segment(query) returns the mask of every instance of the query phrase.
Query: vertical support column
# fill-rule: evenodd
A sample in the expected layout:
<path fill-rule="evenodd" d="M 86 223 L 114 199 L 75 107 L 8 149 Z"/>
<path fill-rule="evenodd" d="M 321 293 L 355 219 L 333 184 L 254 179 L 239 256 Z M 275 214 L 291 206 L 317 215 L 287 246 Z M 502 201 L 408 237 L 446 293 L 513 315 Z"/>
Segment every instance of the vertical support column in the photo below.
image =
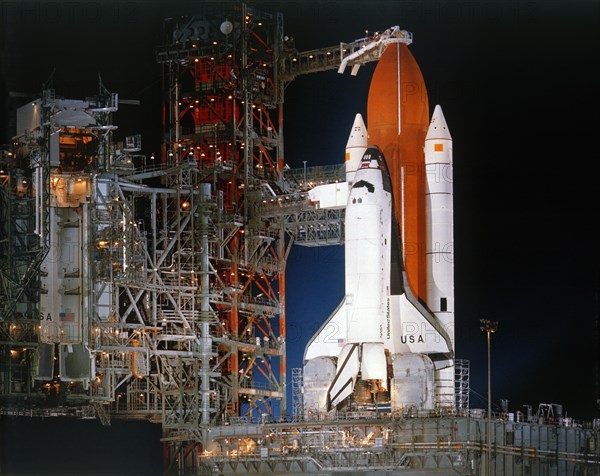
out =
<path fill-rule="evenodd" d="M 200 251 L 201 255 L 200 272 L 200 294 L 201 292 L 200 303 L 201 363 L 201 390 L 201 418 L 200 422 L 203 427 L 208 427 L 210 420 L 210 359 L 212 351 L 212 340 L 210 329 L 211 305 L 210 307 L 209 256 L 209 206 L 211 195 L 211 183 L 202 183 L 200 186 Z"/>
<path fill-rule="evenodd" d="M 286 347 L 287 343 L 286 338 L 286 297 L 285 277 L 286 265 L 285 232 L 283 223 L 280 224 L 280 233 L 278 245 L 279 269 L 279 286 L 280 314 L 279 318 L 280 352 L 280 367 L 279 371 L 280 377 L 280 384 L 283 389 L 283 393 L 280 410 L 282 420 L 285 420 L 286 412 L 286 397 L 287 393 L 286 378 L 286 367 L 287 363 L 286 354 Z"/>

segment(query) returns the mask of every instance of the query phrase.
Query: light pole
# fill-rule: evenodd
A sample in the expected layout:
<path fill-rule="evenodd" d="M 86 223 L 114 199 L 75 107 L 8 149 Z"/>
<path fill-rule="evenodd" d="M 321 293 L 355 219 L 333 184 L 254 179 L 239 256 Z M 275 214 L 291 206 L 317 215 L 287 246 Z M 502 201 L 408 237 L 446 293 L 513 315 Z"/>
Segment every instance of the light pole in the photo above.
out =
<path fill-rule="evenodd" d="M 491 476 L 491 441 L 492 437 L 491 418 L 491 335 L 498 330 L 498 322 L 485 319 L 480 319 L 481 326 L 480 330 L 486 333 L 487 337 L 488 375 L 488 394 L 487 398 L 488 402 L 488 407 L 487 416 L 488 418 L 487 427 L 488 453 L 486 461 L 486 476 Z"/>

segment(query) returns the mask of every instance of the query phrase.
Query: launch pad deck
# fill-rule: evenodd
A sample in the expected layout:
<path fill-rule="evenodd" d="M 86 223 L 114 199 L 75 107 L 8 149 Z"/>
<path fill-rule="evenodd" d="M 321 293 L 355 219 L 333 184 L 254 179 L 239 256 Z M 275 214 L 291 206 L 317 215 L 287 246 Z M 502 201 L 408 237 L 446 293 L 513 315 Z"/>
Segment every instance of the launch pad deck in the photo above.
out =
<path fill-rule="evenodd" d="M 485 474 L 486 460 L 491 451 L 492 474 L 505 475 L 600 474 L 599 430 L 563 422 L 556 424 L 533 422 L 511 421 L 509 417 L 492 420 L 492 440 L 489 446 L 486 438 L 489 421 L 485 418 L 469 416 L 436 416 L 398 417 L 388 415 L 371 418 L 355 418 L 359 415 L 341 414 L 330 420 L 312 420 L 288 423 L 244 424 L 228 425 L 213 429 L 210 444 L 202 451 L 195 451 L 200 474 L 224 475 L 237 474 L 310 474 L 319 475 L 342 474 L 367 474 L 410 475 L 425 474 L 450 475 L 459 474 L 478 475 Z"/>

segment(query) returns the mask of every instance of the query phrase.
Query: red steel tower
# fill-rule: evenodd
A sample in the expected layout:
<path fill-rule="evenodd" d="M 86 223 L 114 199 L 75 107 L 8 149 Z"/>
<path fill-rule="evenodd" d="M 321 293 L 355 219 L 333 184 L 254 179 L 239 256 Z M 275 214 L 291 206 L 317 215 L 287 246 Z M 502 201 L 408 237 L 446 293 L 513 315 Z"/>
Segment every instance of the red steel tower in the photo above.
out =
<path fill-rule="evenodd" d="M 278 76 L 278 64 L 282 41 L 282 17 L 255 11 L 243 5 L 234 5 L 229 13 L 222 6 L 214 12 L 206 9 L 202 16 L 171 19 L 165 22 L 165 44 L 156 51 L 164 82 L 162 165 L 178 167 L 189 162 L 192 173 L 170 176 L 168 186 L 177 191 L 163 206 L 159 220 L 181 223 L 178 235 L 177 273 L 199 280 L 198 292 L 191 298 L 201 329 L 199 334 L 204 350 L 200 359 L 181 357 L 181 375 L 191 376 L 171 385 L 173 406 L 180 409 L 176 402 L 183 388 L 192 383 L 200 392 L 199 428 L 245 417 L 280 418 L 285 416 L 285 257 L 287 252 L 282 219 L 261 216 L 259 209 L 265 191 L 275 191 L 282 182 L 282 82 Z M 181 429 L 181 416 L 173 416 L 173 432 Z M 186 303 L 177 303 L 176 313 L 187 307 Z M 189 240 L 181 232 L 189 227 Z M 190 228 L 191 221 L 197 222 L 195 229 Z M 169 425 L 166 421 L 165 432 L 168 437 Z M 186 222 L 185 214 L 193 215 Z"/>

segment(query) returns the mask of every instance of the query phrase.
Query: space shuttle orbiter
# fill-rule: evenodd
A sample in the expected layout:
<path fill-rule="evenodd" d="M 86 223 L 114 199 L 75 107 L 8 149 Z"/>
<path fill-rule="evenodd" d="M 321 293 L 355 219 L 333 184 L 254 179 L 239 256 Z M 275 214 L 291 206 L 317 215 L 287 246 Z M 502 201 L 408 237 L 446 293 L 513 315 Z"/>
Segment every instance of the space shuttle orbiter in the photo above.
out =
<path fill-rule="evenodd" d="M 372 121 L 379 130 L 375 136 L 385 143 L 370 146 L 366 127 L 360 113 L 356 116 L 346 148 L 346 182 L 317 186 L 309 192 L 310 200 L 321 208 L 345 208 L 345 295 L 340 304 L 307 344 L 304 357 L 304 411 L 325 411 L 344 408 L 388 408 L 393 411 L 405 408 L 431 409 L 437 406 L 454 406 L 453 266 L 452 233 L 452 142 L 441 108 L 437 105 L 427 130 L 422 135 L 421 149 L 416 151 L 400 137 L 404 133 L 413 136 L 420 131 L 412 123 L 402 131 L 402 107 L 408 107 L 398 95 L 388 107 L 397 111 L 396 123 L 392 125 L 394 114 L 385 114 Z M 396 60 L 399 67 L 406 45 L 391 45 L 382 57 L 385 71 L 395 71 L 388 66 Z M 373 93 L 373 82 L 368 100 L 380 101 L 378 93 L 395 90 L 386 83 L 385 74 L 378 74 L 383 87 Z M 385 149 L 395 158 L 392 172 L 384 154 Z M 423 167 L 418 173 L 406 165 L 412 162 Z M 418 243 L 406 243 L 408 233 L 417 237 Z M 416 271 L 409 275 L 408 260 Z M 417 279 L 421 284 L 416 293 Z M 407 160 L 410 153 L 417 156 Z"/>

